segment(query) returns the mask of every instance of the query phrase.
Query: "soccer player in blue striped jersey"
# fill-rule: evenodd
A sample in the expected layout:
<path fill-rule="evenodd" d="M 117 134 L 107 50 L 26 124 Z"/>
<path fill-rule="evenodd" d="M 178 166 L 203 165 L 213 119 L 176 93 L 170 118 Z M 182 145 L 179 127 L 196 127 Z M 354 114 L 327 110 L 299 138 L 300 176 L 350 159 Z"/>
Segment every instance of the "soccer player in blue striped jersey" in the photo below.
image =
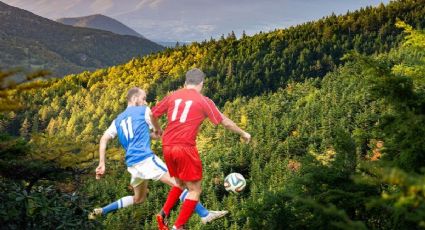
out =
<path fill-rule="evenodd" d="M 161 159 L 154 154 L 150 147 L 151 142 L 151 138 L 158 139 L 162 134 L 162 130 L 157 122 L 151 122 L 151 111 L 146 105 L 146 92 L 140 89 L 136 87 L 129 89 L 127 95 L 128 107 L 120 114 L 117 117 L 106 131 L 100 140 L 99 153 L 99 164 L 96 170 L 96 179 L 100 179 L 105 174 L 105 164 L 106 148 L 109 141 L 117 136 L 120 143 L 125 150 L 125 160 L 128 171 L 131 175 L 130 185 L 134 188 L 134 196 L 126 196 L 102 208 L 96 208 L 88 215 L 89 219 L 94 219 L 98 216 L 105 215 L 110 212 L 135 204 L 139 204 L 145 201 L 147 195 L 148 180 L 158 180 L 170 186 L 178 186 L 173 178 L 169 174 L 165 164 Z M 202 223 L 206 223 L 226 215 L 228 211 L 210 211 L 205 208 L 198 202 L 195 212 L 201 217 Z M 149 132 L 151 128 L 155 129 L 153 133 Z M 180 197 L 183 201 L 184 196 Z"/>

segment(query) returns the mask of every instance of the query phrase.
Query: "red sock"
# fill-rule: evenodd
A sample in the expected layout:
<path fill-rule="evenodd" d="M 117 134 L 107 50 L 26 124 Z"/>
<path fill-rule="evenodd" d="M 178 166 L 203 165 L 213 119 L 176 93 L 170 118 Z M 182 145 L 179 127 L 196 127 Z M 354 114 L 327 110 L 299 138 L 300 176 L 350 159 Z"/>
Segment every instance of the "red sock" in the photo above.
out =
<path fill-rule="evenodd" d="M 178 228 L 184 225 L 189 219 L 194 211 L 198 201 L 187 199 L 185 199 L 182 206 L 178 217 L 177 218 L 175 223 L 174 226 Z"/>
<path fill-rule="evenodd" d="M 175 204 L 179 199 L 180 196 L 183 191 L 183 190 L 178 187 L 173 186 L 168 195 L 167 199 L 163 207 L 163 210 L 167 216 L 169 215 L 171 210 Z"/>

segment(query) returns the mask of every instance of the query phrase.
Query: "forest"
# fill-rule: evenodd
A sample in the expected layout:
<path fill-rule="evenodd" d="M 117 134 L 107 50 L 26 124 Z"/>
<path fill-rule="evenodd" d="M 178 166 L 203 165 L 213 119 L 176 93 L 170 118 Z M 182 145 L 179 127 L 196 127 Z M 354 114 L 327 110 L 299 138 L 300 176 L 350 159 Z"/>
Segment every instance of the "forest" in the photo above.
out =
<path fill-rule="evenodd" d="M 150 191 L 146 203 L 121 210 L 94 221 L 87 220 L 87 214 L 92 208 L 101 206 L 132 193 L 128 185 L 130 176 L 124 164 L 124 153 L 116 141 L 108 147 L 107 174 L 102 180 L 95 180 L 94 172 L 98 159 L 98 140 L 115 117 L 126 105 L 125 92 L 134 85 L 147 90 L 150 105 L 182 85 L 184 73 L 191 67 L 198 67 L 206 71 L 205 93 L 218 104 L 222 112 L 253 135 L 250 145 L 243 144 L 236 135 L 207 123 L 202 128 L 197 142 L 204 166 L 203 193 L 201 199 L 207 208 L 214 210 L 229 209 L 229 216 L 202 226 L 199 217 L 193 216 L 188 225 L 188 229 L 425 229 L 425 223 L 425 85 L 425 1 L 405 0 L 363 9 L 338 16 L 334 15 L 291 28 L 237 38 L 231 32 L 227 37 L 179 47 L 141 58 L 136 58 L 125 64 L 69 76 L 62 79 L 39 80 L 3 88 L 0 94 L 1 115 L 0 120 L 0 223 L 8 229 L 77 228 L 100 229 L 156 229 L 154 216 L 161 208 L 169 188 L 155 182 L 149 184 Z M 225 192 L 222 179 L 230 172 L 239 172 L 247 178 L 248 187 L 238 195 Z M 152 146 L 155 153 L 162 157 L 161 141 L 153 141 Z M 2 69 L 0 76 L 2 83 L 15 72 Z M 27 76 L 29 80 L 44 78 L 42 72 Z M 170 219 L 177 218 L 175 210 Z"/>

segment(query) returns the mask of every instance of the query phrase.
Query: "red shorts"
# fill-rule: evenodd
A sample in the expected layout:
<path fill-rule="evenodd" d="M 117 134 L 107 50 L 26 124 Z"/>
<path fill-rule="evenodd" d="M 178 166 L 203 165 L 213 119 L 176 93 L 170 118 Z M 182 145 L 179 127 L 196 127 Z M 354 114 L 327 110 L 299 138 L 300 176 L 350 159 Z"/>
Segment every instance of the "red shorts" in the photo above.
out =
<path fill-rule="evenodd" d="M 197 181 L 202 179 L 202 163 L 200 159 L 199 154 L 195 146 L 163 146 L 163 151 L 164 157 L 170 176 L 175 177 L 183 181 Z"/>

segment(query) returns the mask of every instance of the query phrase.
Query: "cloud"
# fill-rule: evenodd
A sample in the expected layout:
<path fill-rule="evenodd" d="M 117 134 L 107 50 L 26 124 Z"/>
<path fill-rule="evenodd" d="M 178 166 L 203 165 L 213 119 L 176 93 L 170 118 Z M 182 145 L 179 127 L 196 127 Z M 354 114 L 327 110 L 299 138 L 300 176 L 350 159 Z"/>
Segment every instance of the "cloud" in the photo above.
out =
<path fill-rule="evenodd" d="M 197 25 L 197 30 L 201 32 L 201 33 L 208 34 L 215 30 L 217 27 L 216 25 L 204 24 L 200 24 L 202 25 Z"/>
<path fill-rule="evenodd" d="M 112 9 L 115 5 L 114 1 L 112 0 L 96 0 L 90 4 L 90 8 L 92 12 L 97 12 L 104 13 Z"/>
<path fill-rule="evenodd" d="M 140 0 L 140 3 L 136 5 L 136 9 L 140 9 L 148 7 L 149 8 L 155 8 L 159 7 L 159 5 L 164 1 L 160 0 Z"/>

